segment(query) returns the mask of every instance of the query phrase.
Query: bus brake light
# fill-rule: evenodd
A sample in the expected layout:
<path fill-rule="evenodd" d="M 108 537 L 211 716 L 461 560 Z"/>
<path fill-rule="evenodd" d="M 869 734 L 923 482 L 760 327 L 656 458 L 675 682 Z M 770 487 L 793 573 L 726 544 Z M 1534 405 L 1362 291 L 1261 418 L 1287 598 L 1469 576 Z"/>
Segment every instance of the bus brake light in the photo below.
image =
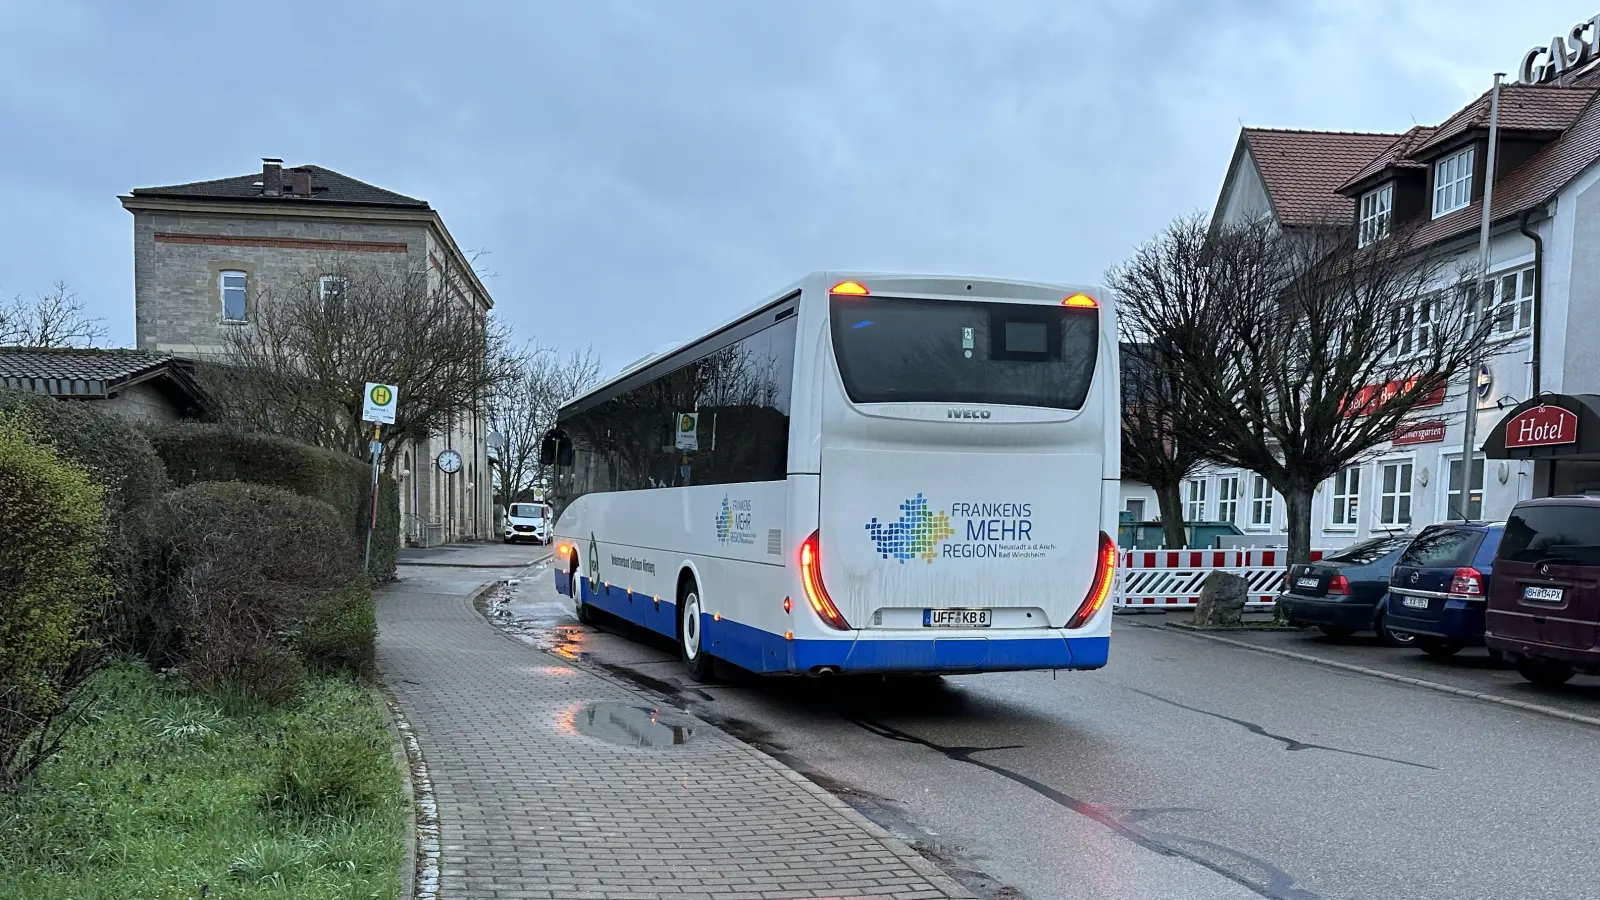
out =
<path fill-rule="evenodd" d="M 1118 550 L 1115 544 L 1105 533 L 1100 532 L 1096 571 L 1088 593 L 1082 603 L 1066 625 L 1067 629 L 1075 629 L 1083 626 L 1103 607 L 1112 589 Z"/>
<path fill-rule="evenodd" d="M 1079 293 L 1071 296 L 1062 301 L 1062 305 L 1071 308 L 1075 308 L 1098 309 L 1098 302 L 1092 297 L 1086 294 Z"/>
<path fill-rule="evenodd" d="M 830 294 L 861 295 L 869 295 L 868 289 L 859 283 L 854 281 L 843 281 L 833 286 L 830 290 Z"/>
<path fill-rule="evenodd" d="M 849 630 L 850 626 L 831 599 L 823 585 L 820 569 L 819 532 L 813 532 L 802 544 L 800 554 L 802 584 L 811 607 L 826 624 L 837 630 Z"/>

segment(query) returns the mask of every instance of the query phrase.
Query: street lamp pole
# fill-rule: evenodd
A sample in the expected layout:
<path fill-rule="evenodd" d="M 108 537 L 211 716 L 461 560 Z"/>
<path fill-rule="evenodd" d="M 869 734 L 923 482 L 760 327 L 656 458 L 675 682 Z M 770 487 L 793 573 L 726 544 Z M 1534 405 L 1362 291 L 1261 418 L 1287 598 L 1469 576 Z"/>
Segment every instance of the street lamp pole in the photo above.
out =
<path fill-rule="evenodd" d="M 1487 314 L 1484 301 L 1489 295 L 1490 235 L 1498 137 L 1498 117 L 1501 83 L 1504 73 L 1495 73 L 1491 97 L 1487 156 L 1486 154 L 1482 212 L 1479 239 L 1479 268 L 1478 291 L 1471 301 Z M 1477 386 L 1479 361 L 1475 354 L 1466 374 L 1465 409 L 1463 427 L 1460 502 L 1460 515 L 1465 522 L 1469 517 L 1474 465 L 1476 453 Z"/>

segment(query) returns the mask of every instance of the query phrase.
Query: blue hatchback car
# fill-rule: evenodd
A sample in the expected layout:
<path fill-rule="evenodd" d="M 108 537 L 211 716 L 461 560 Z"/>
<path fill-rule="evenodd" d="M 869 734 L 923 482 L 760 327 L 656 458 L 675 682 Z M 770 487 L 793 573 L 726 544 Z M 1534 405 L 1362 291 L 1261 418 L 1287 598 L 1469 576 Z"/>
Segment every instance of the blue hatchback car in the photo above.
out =
<path fill-rule="evenodd" d="M 1391 630 L 1416 635 L 1416 647 L 1438 658 L 1453 655 L 1466 646 L 1483 646 L 1488 592 L 1493 572 L 1494 559 L 1504 532 L 1504 523 L 1451 523 L 1428 526 L 1411 542 L 1392 571 L 1385 601 L 1385 622 Z"/>

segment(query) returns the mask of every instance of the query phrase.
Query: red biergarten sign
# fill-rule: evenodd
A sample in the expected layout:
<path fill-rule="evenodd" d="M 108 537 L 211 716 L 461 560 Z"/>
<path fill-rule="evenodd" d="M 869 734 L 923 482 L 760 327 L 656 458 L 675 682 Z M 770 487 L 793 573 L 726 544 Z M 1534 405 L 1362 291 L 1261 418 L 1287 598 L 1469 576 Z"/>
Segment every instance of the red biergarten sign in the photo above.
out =
<path fill-rule="evenodd" d="M 1442 419 L 1407 424 L 1400 427 L 1391 442 L 1395 445 L 1406 445 L 1427 443 L 1444 441 L 1445 435 L 1445 423 Z"/>
<path fill-rule="evenodd" d="M 1558 406 L 1540 405 L 1516 415 L 1505 423 L 1505 447 L 1509 449 L 1569 444 L 1577 442 L 1578 419 L 1575 413 Z"/>

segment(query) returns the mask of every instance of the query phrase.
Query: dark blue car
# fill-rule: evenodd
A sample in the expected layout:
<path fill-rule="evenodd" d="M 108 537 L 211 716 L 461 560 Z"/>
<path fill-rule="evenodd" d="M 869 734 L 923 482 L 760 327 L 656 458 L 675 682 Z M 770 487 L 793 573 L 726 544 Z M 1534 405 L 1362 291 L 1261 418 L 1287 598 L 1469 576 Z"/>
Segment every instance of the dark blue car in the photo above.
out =
<path fill-rule="evenodd" d="M 1435 657 L 1451 656 L 1467 646 L 1483 646 L 1487 600 L 1495 556 L 1504 532 L 1504 523 L 1446 523 L 1427 527 L 1411 542 L 1392 571 L 1388 594 L 1384 603 L 1386 623 L 1391 630 L 1416 635 L 1416 647 Z"/>
<path fill-rule="evenodd" d="M 1314 626 L 1330 637 L 1341 638 L 1358 631 L 1374 630 L 1383 643 L 1393 646 L 1410 646 L 1415 640 L 1411 634 L 1393 632 L 1385 621 L 1383 600 L 1387 594 L 1392 570 L 1412 539 L 1411 534 L 1376 537 L 1354 544 L 1315 563 L 1291 566 L 1283 592 L 1276 601 L 1290 625 Z"/>

